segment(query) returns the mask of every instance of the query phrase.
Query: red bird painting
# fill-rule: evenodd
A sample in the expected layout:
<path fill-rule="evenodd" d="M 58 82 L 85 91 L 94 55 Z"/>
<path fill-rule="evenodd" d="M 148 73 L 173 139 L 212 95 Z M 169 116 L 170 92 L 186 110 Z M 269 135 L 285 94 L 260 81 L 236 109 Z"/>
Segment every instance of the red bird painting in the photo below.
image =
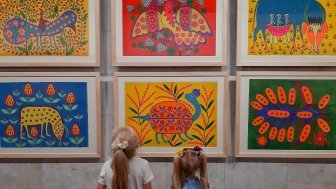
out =
<path fill-rule="evenodd" d="M 207 15 L 207 7 L 204 5 L 205 1 L 201 0 L 197 1 L 175 0 L 142 0 L 143 5 L 146 7 L 144 10 L 140 11 L 132 25 L 131 32 L 131 39 L 146 38 L 144 46 L 153 51 L 153 54 L 167 50 L 169 55 L 196 55 L 197 52 L 201 51 L 203 47 L 198 47 L 202 44 L 207 45 L 209 37 L 214 37 L 215 26 L 210 25 Z M 127 8 L 128 12 L 135 12 L 134 7 L 128 4 Z M 179 54 L 173 54 L 172 51 L 181 53 Z M 215 15 L 211 21 L 215 21 Z"/>

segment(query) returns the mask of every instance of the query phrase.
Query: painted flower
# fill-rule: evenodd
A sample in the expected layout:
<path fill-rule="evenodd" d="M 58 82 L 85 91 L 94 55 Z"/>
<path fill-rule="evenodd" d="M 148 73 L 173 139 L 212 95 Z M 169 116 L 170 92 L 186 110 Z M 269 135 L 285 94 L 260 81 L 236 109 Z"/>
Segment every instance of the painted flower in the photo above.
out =
<path fill-rule="evenodd" d="M 28 83 L 27 83 L 24 88 L 24 93 L 29 96 L 30 95 L 31 95 L 33 91 L 31 85 Z"/>
<path fill-rule="evenodd" d="M 20 36 L 24 36 L 26 32 L 24 28 L 20 28 L 18 31 L 18 33 Z"/>
<path fill-rule="evenodd" d="M 257 141 L 260 146 L 266 146 L 267 142 L 267 140 L 264 136 L 260 136 L 258 139 L 258 141 Z"/>
<path fill-rule="evenodd" d="M 32 137 L 36 137 L 38 134 L 38 130 L 34 127 L 33 127 L 30 132 L 30 134 Z"/>
<path fill-rule="evenodd" d="M 325 145 L 327 142 L 326 133 L 325 133 L 321 131 L 320 131 L 316 133 L 315 132 L 313 139 L 314 144 L 317 146 L 321 146 L 321 147 Z"/>
<path fill-rule="evenodd" d="M 13 24 L 16 28 L 19 24 L 17 20 L 14 20 L 12 24 Z"/>
<path fill-rule="evenodd" d="M 9 95 L 6 97 L 5 104 L 6 105 L 9 107 L 12 107 L 14 104 L 15 103 L 13 97 L 10 95 Z"/>
<path fill-rule="evenodd" d="M 6 129 L 5 132 L 5 134 L 9 137 L 11 137 L 15 135 L 15 132 L 13 126 L 10 124 L 9 124 Z"/>
<path fill-rule="evenodd" d="M 71 132 L 74 136 L 78 136 L 80 134 L 80 130 L 78 125 L 77 124 L 73 124 L 72 129 L 71 127 Z"/>
<path fill-rule="evenodd" d="M 47 89 L 47 94 L 51 96 L 53 96 L 56 92 L 54 87 L 53 84 L 48 84 Z"/>
<path fill-rule="evenodd" d="M 7 37 L 11 38 L 13 36 L 13 32 L 11 30 L 7 30 L 5 33 Z"/>
<path fill-rule="evenodd" d="M 66 98 L 66 102 L 69 104 L 73 104 L 75 101 L 75 97 L 73 93 L 71 92 L 67 94 Z"/>

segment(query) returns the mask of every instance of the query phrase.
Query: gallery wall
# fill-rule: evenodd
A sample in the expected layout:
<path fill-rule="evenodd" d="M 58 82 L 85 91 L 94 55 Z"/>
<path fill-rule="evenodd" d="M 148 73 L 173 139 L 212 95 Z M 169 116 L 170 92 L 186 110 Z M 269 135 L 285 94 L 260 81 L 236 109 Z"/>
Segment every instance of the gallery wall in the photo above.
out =
<path fill-rule="evenodd" d="M 234 0 L 229 1 L 229 11 L 228 22 L 228 55 L 227 60 L 229 64 L 225 67 L 192 67 L 170 68 L 119 68 L 111 66 L 111 19 L 110 0 L 101 0 L 101 68 L 1 68 L 1 71 L 77 71 L 85 72 L 99 71 L 102 77 L 101 88 L 102 146 L 103 150 L 102 157 L 98 159 L 85 158 L 81 159 L 0 159 L 0 189 L 9 189 L 19 188 L 30 189 L 88 189 L 96 187 L 98 176 L 102 165 L 110 156 L 109 143 L 110 133 L 114 126 L 114 103 L 113 98 L 114 94 L 112 73 L 116 71 L 129 72 L 151 71 L 155 72 L 160 71 L 172 72 L 203 71 L 209 72 L 216 71 L 228 71 L 230 75 L 230 106 L 226 107 L 229 111 L 228 130 L 229 135 L 228 154 L 227 159 L 209 159 L 208 168 L 211 188 L 220 189 L 262 189 L 266 188 L 283 189 L 314 189 L 319 188 L 328 189 L 334 188 L 336 184 L 334 177 L 336 173 L 336 161 L 332 159 L 293 159 L 281 158 L 277 159 L 257 158 L 234 158 L 234 129 L 236 116 L 235 109 L 236 71 L 287 71 L 291 70 L 298 71 L 336 71 L 335 67 L 271 67 L 235 67 L 236 40 L 237 4 Z M 152 170 L 155 176 L 153 183 L 153 188 L 168 189 L 170 184 L 170 178 L 172 171 L 171 158 L 148 158 Z"/>

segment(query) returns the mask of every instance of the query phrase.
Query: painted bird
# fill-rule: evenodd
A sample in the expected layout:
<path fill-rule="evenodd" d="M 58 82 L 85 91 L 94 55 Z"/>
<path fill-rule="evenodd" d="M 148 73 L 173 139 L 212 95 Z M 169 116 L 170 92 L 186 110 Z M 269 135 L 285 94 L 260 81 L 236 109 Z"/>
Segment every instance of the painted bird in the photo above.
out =
<path fill-rule="evenodd" d="M 189 6 L 185 5 L 178 9 L 176 13 L 173 10 L 173 0 L 169 0 L 164 3 L 164 8 L 162 13 L 154 9 L 148 9 L 139 15 L 133 27 L 132 34 L 132 38 L 136 38 L 136 37 L 159 31 L 163 29 L 167 29 L 171 31 L 174 36 L 174 40 L 177 45 L 184 45 L 188 46 L 194 44 L 192 45 L 197 45 L 200 43 L 205 43 L 206 41 L 205 35 L 211 35 L 211 30 L 206 20 L 199 11 Z"/>
<path fill-rule="evenodd" d="M 31 38 L 36 37 L 36 44 L 38 48 L 42 46 L 42 36 L 48 36 L 50 40 L 50 47 L 57 47 L 55 40 L 55 36 L 63 32 L 65 28 L 70 27 L 76 34 L 76 28 L 77 16 L 75 12 L 70 10 L 65 11 L 62 15 L 55 20 L 50 22 L 44 19 L 44 13 L 42 9 L 40 9 L 40 16 L 38 25 L 33 24 L 23 19 L 16 17 L 9 20 L 6 23 L 3 30 L 4 39 L 9 43 L 14 45 L 18 45 L 24 43 Z"/>

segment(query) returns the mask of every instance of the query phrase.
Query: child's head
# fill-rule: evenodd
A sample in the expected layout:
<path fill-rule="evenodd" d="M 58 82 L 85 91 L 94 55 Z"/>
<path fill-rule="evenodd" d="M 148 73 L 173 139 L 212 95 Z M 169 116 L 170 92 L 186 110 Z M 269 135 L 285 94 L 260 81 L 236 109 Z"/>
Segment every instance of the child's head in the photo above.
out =
<path fill-rule="evenodd" d="M 202 189 L 205 189 L 207 185 L 208 181 L 207 180 L 207 160 L 206 156 L 201 148 L 196 146 L 197 147 L 191 148 L 184 148 L 179 150 L 175 155 L 173 164 L 174 164 L 173 170 L 172 183 L 172 188 L 175 189 L 179 189 L 183 187 L 184 178 L 187 177 L 191 177 L 196 176 L 197 171 L 199 173 L 199 177 L 201 184 Z"/>
<path fill-rule="evenodd" d="M 133 129 L 129 127 L 122 127 L 115 129 L 115 130 L 112 135 L 112 140 L 111 147 L 113 160 L 112 161 L 111 167 L 114 173 L 113 175 L 112 182 L 112 189 L 123 189 L 128 187 L 128 173 L 129 169 L 128 160 L 133 157 L 134 157 L 139 144 L 137 138 Z"/>

